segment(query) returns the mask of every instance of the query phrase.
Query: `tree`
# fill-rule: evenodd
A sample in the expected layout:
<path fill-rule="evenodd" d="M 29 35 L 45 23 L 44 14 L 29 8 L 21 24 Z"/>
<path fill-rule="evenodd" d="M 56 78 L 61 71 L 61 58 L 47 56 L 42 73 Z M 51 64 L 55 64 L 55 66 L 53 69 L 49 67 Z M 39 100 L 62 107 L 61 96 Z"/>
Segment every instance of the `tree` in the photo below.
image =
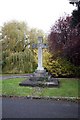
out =
<path fill-rule="evenodd" d="M 35 29 L 37 28 L 32 28 L 30 29 L 27 25 L 26 23 L 22 22 L 15 21 L 11 21 L 9 22 L 4 24 L 1 31 L 2 35 L 2 40 L 0 40 L 0 42 L 2 45 L 2 66 L 3 72 L 10 73 L 28 73 L 32 72 L 36 69 L 37 65 L 36 59 L 37 57 L 37 50 L 33 50 L 31 46 L 32 46 L 32 44 L 37 42 L 38 35 L 39 36 L 45 36 L 44 32 L 41 30 Z"/>
<path fill-rule="evenodd" d="M 11 51 L 15 52 L 18 51 L 19 52 L 23 50 L 24 48 L 25 41 L 24 40 L 24 33 L 28 34 L 28 27 L 27 26 L 24 22 L 12 21 L 11 22 L 5 23 L 3 27 L 2 26 L 2 31 L 3 43 L 2 44 L 3 48 L 3 52 L 5 50 L 9 50 L 11 53 Z"/>
<path fill-rule="evenodd" d="M 73 10 L 72 15 L 71 23 L 71 27 L 75 28 L 77 26 L 79 28 L 80 28 L 80 1 L 76 2 L 70 2 L 70 4 L 74 4 L 72 5 L 76 4 L 77 10 Z M 79 30 L 80 30 L 80 29 L 79 29 Z"/>
<path fill-rule="evenodd" d="M 65 57 L 73 63 L 73 64 L 78 66 L 79 65 L 80 65 L 80 43 L 79 39 L 80 41 L 80 35 L 77 28 L 71 28 L 70 24 L 71 22 L 71 17 L 67 16 L 65 18 L 63 17 L 64 18 L 59 18 L 59 20 L 54 24 L 56 25 L 52 26 L 51 31 L 48 37 L 48 39 L 50 47 L 50 51 L 54 53 L 55 55 L 59 56 L 59 55 L 63 57 Z"/>

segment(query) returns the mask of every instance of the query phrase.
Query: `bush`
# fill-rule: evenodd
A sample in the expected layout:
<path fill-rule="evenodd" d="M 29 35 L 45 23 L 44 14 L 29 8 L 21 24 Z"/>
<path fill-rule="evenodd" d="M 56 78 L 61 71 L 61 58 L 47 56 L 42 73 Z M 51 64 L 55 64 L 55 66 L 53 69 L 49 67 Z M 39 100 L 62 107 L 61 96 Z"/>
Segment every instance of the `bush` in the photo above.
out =
<path fill-rule="evenodd" d="M 48 55 L 44 55 L 44 60 L 45 58 L 44 62 L 44 66 L 48 71 L 50 73 L 55 77 L 80 77 L 80 67 L 77 67 L 75 66 L 66 59 L 62 58 L 58 58 L 54 59 L 54 57 L 48 52 L 49 53 L 45 53 Z"/>

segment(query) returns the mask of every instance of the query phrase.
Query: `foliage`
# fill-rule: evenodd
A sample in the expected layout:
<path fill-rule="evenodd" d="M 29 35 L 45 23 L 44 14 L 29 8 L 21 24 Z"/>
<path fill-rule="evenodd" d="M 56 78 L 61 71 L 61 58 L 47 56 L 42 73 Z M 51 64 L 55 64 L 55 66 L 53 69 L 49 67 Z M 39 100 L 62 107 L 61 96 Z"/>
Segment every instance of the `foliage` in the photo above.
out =
<path fill-rule="evenodd" d="M 45 64 L 43 64 L 46 69 L 47 69 L 50 74 L 52 74 L 53 77 L 79 77 L 80 75 L 80 67 L 77 67 L 72 64 L 71 63 L 71 62 L 66 59 L 58 57 L 56 59 L 55 56 L 48 51 L 46 51 L 44 57 L 45 58 L 43 63 Z"/>
<path fill-rule="evenodd" d="M 14 21 L 10 21 L 12 22 L 5 23 L 3 27 L 2 28 L 2 38 L 0 41 L 0 43 L 2 47 L 0 48 L 1 52 L 1 57 L 0 62 L 2 66 L 2 72 L 5 73 L 32 73 L 37 67 L 37 61 L 38 59 L 37 52 L 38 54 L 37 49 L 32 49 L 32 45 L 33 43 L 37 43 L 37 40 L 38 36 L 43 36 L 43 43 L 47 43 L 47 38 L 43 31 L 35 28 L 29 28 L 26 23 L 22 22 Z M 80 75 L 80 67 L 76 67 L 70 63 L 71 59 L 73 64 L 74 63 L 76 62 L 73 60 L 76 60 L 78 64 L 77 65 L 79 64 L 79 58 L 77 58 L 79 54 L 78 55 L 80 47 L 79 46 L 79 39 L 78 39 L 76 34 L 75 31 L 77 32 L 75 29 L 72 33 L 71 30 L 68 24 L 71 18 L 67 17 L 66 20 L 61 18 L 60 19 L 55 25 L 52 29 L 52 31 L 50 35 L 49 36 L 49 41 L 50 51 L 46 49 L 43 50 L 43 65 L 49 72 L 53 74 L 54 77 L 60 77 L 71 76 L 75 77 Z M 72 44 L 72 38 L 76 39 L 76 42 L 75 40 Z M 63 53 L 63 58 L 59 58 L 62 56 L 59 56 Z M 68 38 L 70 38 L 70 34 L 75 36 L 71 37 L 71 39 Z M 68 59 L 64 58 L 65 55 L 67 58 Z M 56 60 L 56 56 L 58 56 L 57 59 Z M 77 46 L 77 50 L 76 48 Z"/>
<path fill-rule="evenodd" d="M 15 21 L 11 21 L 9 22 L 4 24 L 1 31 L 2 33 L 2 40 L 1 38 L 0 42 L 2 45 L 2 67 L 3 73 L 30 73 L 34 71 L 36 69 L 37 65 L 37 60 L 36 62 L 37 55 L 35 51 L 37 51 L 32 49 L 32 45 L 33 43 L 37 43 L 37 40 L 38 36 L 42 36 L 44 37 L 45 35 L 43 31 L 41 30 L 39 30 L 35 28 L 29 28 L 26 23 L 22 22 Z M 45 37 L 44 41 L 46 39 Z"/>
<path fill-rule="evenodd" d="M 0 41 L 0 73 L 2 73 L 2 43 Z"/>
<path fill-rule="evenodd" d="M 75 28 L 77 26 L 79 30 L 80 33 L 80 1 L 76 2 L 75 3 L 77 8 L 78 9 L 74 10 L 73 9 L 71 22 L 71 27 Z"/>
<path fill-rule="evenodd" d="M 79 66 L 80 64 L 80 36 L 79 32 L 77 28 L 72 28 L 70 27 L 71 17 L 67 16 L 64 18 L 65 17 L 58 19 L 58 21 L 54 24 L 56 25 L 52 26 L 51 31 L 48 37 L 49 44 L 50 48 L 50 51 L 57 56 L 60 56 L 66 58 L 72 63 L 77 66 Z"/>
<path fill-rule="evenodd" d="M 34 55 L 32 54 L 31 50 L 27 50 L 27 49 L 23 52 L 18 52 L 20 53 L 16 52 L 12 54 L 8 57 L 6 57 L 5 61 L 6 62 L 2 64 L 5 65 L 3 67 L 3 72 L 6 73 L 29 73 L 33 72 L 36 66 Z"/>
<path fill-rule="evenodd" d="M 25 44 L 24 37 L 24 33 L 28 34 L 28 29 L 27 25 L 23 22 L 11 21 L 12 22 L 5 23 L 3 27 L 2 28 L 2 39 L 3 37 L 2 45 L 2 49 L 3 51 L 6 50 L 10 52 L 17 52 L 15 51 L 19 52 L 23 51 L 25 46 L 23 45 Z"/>

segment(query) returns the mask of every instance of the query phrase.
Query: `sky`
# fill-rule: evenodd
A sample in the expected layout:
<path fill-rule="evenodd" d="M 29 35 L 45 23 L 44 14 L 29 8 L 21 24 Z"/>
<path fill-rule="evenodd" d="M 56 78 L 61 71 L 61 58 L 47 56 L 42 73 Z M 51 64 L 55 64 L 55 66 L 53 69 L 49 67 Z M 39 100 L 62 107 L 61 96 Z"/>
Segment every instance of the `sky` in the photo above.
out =
<path fill-rule="evenodd" d="M 23 21 L 27 23 L 29 27 L 41 29 L 45 32 L 48 32 L 50 30 L 51 26 L 53 26 L 56 20 L 60 17 L 65 15 L 65 13 L 71 15 L 72 11 L 74 8 L 74 6 L 70 4 L 69 5 L 69 0 L 0 0 L 0 26 L 1 26 L 6 22 L 13 20 Z"/>

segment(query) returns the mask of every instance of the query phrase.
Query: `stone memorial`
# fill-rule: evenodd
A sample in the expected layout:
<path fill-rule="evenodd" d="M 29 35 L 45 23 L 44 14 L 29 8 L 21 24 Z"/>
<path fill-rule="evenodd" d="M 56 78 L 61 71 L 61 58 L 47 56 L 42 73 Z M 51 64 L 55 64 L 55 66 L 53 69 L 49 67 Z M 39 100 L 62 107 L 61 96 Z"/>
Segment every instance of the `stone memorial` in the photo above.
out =
<path fill-rule="evenodd" d="M 32 47 L 33 49 L 38 48 L 38 66 L 34 73 L 27 79 L 29 80 L 24 80 L 23 82 L 18 85 L 22 86 L 26 86 L 39 87 L 46 87 L 47 86 L 48 87 L 59 86 L 59 80 L 57 78 L 53 78 L 52 76 L 48 74 L 48 71 L 47 73 L 42 64 L 42 60 L 43 60 L 42 56 L 43 52 L 42 54 L 44 48 L 48 48 L 48 46 L 49 45 L 45 44 L 42 43 L 43 39 L 42 37 L 38 37 L 38 44 L 33 44 Z"/>

